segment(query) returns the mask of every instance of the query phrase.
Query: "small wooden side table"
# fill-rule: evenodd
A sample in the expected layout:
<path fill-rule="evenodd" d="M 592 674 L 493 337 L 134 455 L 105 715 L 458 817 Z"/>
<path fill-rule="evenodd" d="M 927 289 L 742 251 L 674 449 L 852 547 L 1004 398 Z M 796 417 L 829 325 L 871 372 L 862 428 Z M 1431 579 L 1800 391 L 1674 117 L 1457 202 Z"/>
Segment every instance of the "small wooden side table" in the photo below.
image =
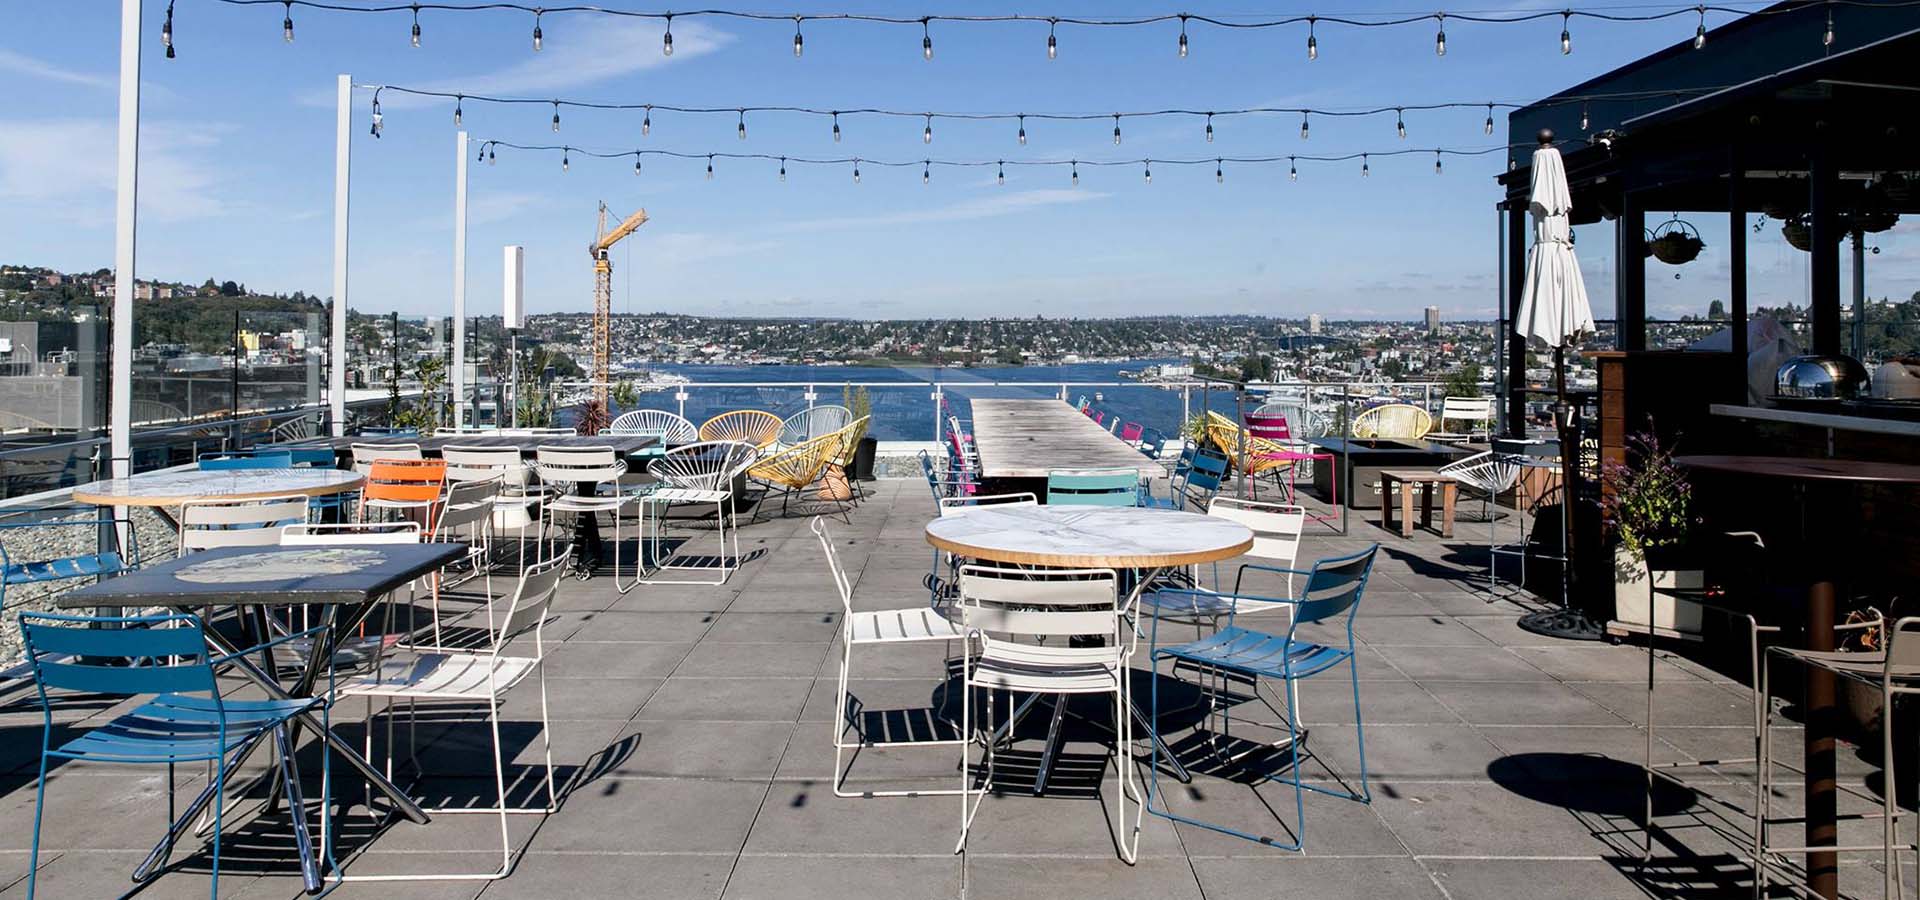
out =
<path fill-rule="evenodd" d="M 1413 493 L 1416 485 L 1422 490 L 1421 527 L 1432 528 L 1433 495 L 1437 486 L 1441 494 L 1442 517 L 1439 532 L 1442 537 L 1452 538 L 1458 485 L 1454 478 L 1427 470 L 1384 470 L 1379 473 L 1381 484 L 1382 528 L 1394 529 L 1394 498 L 1397 492 L 1400 511 L 1399 533 L 1403 537 L 1413 537 Z"/>

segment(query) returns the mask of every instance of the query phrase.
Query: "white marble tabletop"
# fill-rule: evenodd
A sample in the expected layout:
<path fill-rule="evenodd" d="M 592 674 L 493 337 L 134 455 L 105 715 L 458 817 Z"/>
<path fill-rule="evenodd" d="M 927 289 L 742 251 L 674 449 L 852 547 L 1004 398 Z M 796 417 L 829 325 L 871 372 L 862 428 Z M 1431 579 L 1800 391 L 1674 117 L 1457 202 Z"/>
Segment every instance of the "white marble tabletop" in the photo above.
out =
<path fill-rule="evenodd" d="M 317 496 L 343 492 L 356 488 L 365 479 L 357 472 L 314 468 L 282 469 L 201 470 L 193 469 L 144 473 L 125 478 L 101 480 L 74 487 L 72 495 L 76 501 L 104 506 L 174 506 L 202 500 L 239 500 L 296 495 Z"/>
<path fill-rule="evenodd" d="M 967 557 L 1000 562 L 1069 567 L 1156 568 L 1196 564 L 1232 558 L 1246 552 L 1252 546 L 1253 532 L 1239 523 L 1195 513 L 1127 507 L 1053 506 L 988 506 L 962 509 L 927 524 L 926 540 L 935 547 Z"/>

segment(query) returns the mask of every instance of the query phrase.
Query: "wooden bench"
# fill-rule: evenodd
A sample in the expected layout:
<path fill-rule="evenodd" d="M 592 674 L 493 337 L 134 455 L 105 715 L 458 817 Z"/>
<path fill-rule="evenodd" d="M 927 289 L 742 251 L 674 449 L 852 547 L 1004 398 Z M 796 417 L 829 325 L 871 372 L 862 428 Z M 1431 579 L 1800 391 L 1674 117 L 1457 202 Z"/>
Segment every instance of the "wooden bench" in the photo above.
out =
<path fill-rule="evenodd" d="M 1442 516 L 1439 532 L 1442 537 L 1452 538 L 1458 485 L 1452 477 L 1428 470 L 1384 470 L 1380 472 L 1382 528 L 1394 530 L 1394 499 L 1397 492 L 1400 511 L 1398 531 L 1402 537 L 1411 537 L 1413 533 L 1413 493 L 1416 485 L 1422 490 L 1421 527 L 1432 528 L 1433 489 L 1439 487 L 1441 495 Z"/>

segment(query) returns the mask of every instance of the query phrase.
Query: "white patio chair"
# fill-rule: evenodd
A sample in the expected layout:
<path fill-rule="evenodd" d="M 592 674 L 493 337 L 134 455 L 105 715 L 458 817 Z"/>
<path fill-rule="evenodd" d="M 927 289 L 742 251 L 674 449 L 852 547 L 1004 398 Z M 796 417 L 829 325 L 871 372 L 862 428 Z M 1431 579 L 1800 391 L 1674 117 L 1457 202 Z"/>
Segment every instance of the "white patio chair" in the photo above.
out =
<path fill-rule="evenodd" d="M 830 531 L 823 517 L 815 517 L 810 527 L 819 542 L 842 603 L 843 621 L 836 699 L 837 719 L 833 735 L 835 754 L 834 794 L 841 797 L 887 797 L 959 794 L 956 790 L 845 790 L 848 771 L 842 765 L 845 751 L 874 747 L 922 747 L 962 745 L 968 742 L 954 721 L 941 715 L 937 707 L 890 710 L 866 710 L 849 693 L 849 676 L 855 646 L 965 640 L 966 635 L 950 621 L 928 606 L 857 612 L 853 610 L 850 581 L 840 560 Z M 848 740 L 848 730 L 854 730 L 856 739 Z"/>
<path fill-rule="evenodd" d="M 302 494 L 259 499 L 241 500 L 210 500 L 186 503 L 180 507 L 177 552 L 181 556 L 196 551 L 228 547 L 250 547 L 279 545 L 282 527 L 306 522 L 310 499 Z"/>
<path fill-rule="evenodd" d="M 366 475 L 373 460 L 382 459 L 418 460 L 423 458 L 421 447 L 418 443 L 351 443 L 352 469 L 359 474 Z"/>
<path fill-rule="evenodd" d="M 1111 694 L 1114 702 L 1115 844 L 1121 858 L 1131 864 L 1137 856 L 1142 797 L 1135 782 L 1128 662 L 1135 645 L 1113 569 L 1033 570 L 967 565 L 960 571 L 960 628 L 978 637 L 978 654 L 967 641 L 963 669 L 962 734 L 972 743 L 977 734 L 983 738 L 983 770 L 973 770 L 965 744 L 962 749 L 961 832 L 956 852 L 964 852 L 971 826 L 984 795 L 995 790 L 997 745 L 1002 735 L 994 724 L 995 694 L 1000 691 L 1054 696 L 1053 719 L 1035 783 L 1044 786 L 1068 696 L 1084 694 Z M 973 701 L 975 690 L 987 691 L 986 720 L 975 728 Z M 1105 636 L 1101 646 L 1078 646 L 1069 638 L 1084 635 Z M 1127 822 L 1126 799 L 1136 804 L 1132 823 Z M 1045 643 L 1019 642 L 1018 638 L 1038 639 Z M 1010 722 L 1005 735 L 1015 734 Z"/>
<path fill-rule="evenodd" d="M 603 433 L 626 434 L 658 434 L 662 439 L 663 443 L 670 446 L 698 441 L 697 428 L 688 420 L 672 412 L 662 410 L 642 409 L 624 413 L 615 419 Z"/>
<path fill-rule="evenodd" d="M 280 533 L 280 544 L 284 546 L 329 545 L 374 545 L 420 543 L 422 534 L 420 524 L 412 521 L 362 523 L 308 523 L 285 526 Z"/>
<path fill-rule="evenodd" d="M 497 880 L 510 874 L 517 860 L 510 841 L 509 814 L 551 814 L 557 807 L 544 660 L 543 628 L 571 550 L 528 567 L 498 617 L 490 604 L 485 608 L 488 643 L 481 649 L 399 653 L 379 659 L 373 671 L 340 687 L 338 695 L 364 697 L 368 707 L 365 755 L 372 759 L 373 701 L 381 699 L 388 729 L 387 770 L 392 769 L 392 702 L 399 699 L 414 703 L 484 704 L 491 737 L 493 770 L 496 784 L 496 804 L 488 807 L 422 807 L 435 815 L 490 814 L 499 816 L 502 863 L 494 872 L 457 874 L 337 875 L 339 881 Z M 509 807 L 500 736 L 500 705 L 502 697 L 531 674 L 539 684 L 546 801 L 542 806 Z M 532 634 L 532 656 L 508 653 L 516 638 Z"/>
<path fill-rule="evenodd" d="M 617 592 L 624 594 L 637 585 L 637 580 L 622 584 L 620 574 L 621 510 L 633 498 L 619 489 L 620 478 L 627 472 L 626 464 L 612 447 L 571 447 L 541 446 L 536 448 L 535 469 L 543 483 L 554 489 L 543 496 L 541 515 L 544 535 L 554 526 L 560 514 L 590 517 L 581 527 L 597 528 L 597 515 L 602 512 L 610 513 L 613 524 L 613 581 Z M 543 558 L 551 554 L 543 550 Z"/>
<path fill-rule="evenodd" d="M 805 409 L 783 420 L 778 439 L 778 447 L 789 447 L 842 430 L 853 422 L 854 416 L 848 407 L 836 405 L 823 405 Z"/>
<path fill-rule="evenodd" d="M 1449 463 L 1437 469 L 1438 474 L 1449 476 L 1461 484 L 1482 494 L 1483 518 L 1489 525 L 1489 591 L 1498 587 L 1498 558 L 1503 555 L 1518 556 L 1520 563 L 1520 576 L 1516 584 L 1524 586 L 1527 542 L 1527 524 L 1519 513 L 1519 504 L 1516 499 L 1514 520 L 1519 524 L 1519 542 L 1512 544 L 1501 544 L 1498 539 L 1498 512 L 1493 508 L 1499 494 L 1514 489 L 1524 468 L 1523 457 L 1513 454 L 1487 451 Z"/>
<path fill-rule="evenodd" d="M 1486 437 L 1494 417 L 1494 399 L 1490 397 L 1460 397 L 1448 396 L 1443 398 L 1442 408 L 1436 422 L 1437 429 L 1425 435 L 1428 440 L 1451 442 L 1460 442 Z M 1453 431 L 1449 426 L 1450 422 L 1463 423 L 1472 426 L 1460 431 Z"/>
<path fill-rule="evenodd" d="M 735 482 L 760 456 L 755 445 L 742 441 L 704 441 L 672 448 L 650 466 L 649 472 L 659 478 L 662 486 L 640 497 L 642 517 L 641 531 L 654 572 L 640 582 L 648 584 L 724 584 L 740 563 Z M 705 557 L 692 557 L 689 565 L 673 561 L 687 555 L 677 546 L 670 555 L 665 550 L 667 515 L 675 505 L 713 505 L 718 542 L 714 565 L 704 565 Z M 713 571 L 716 580 L 693 580 L 661 578 L 660 571 Z M 647 519 L 654 520 L 649 530 Z"/>
<path fill-rule="evenodd" d="M 537 534 L 541 521 L 539 511 L 545 491 L 534 476 L 533 466 L 525 461 L 517 447 L 474 447 L 447 445 L 440 455 L 448 463 L 447 478 L 450 483 L 498 478 L 501 484 L 493 502 L 491 531 L 495 534 L 512 531 L 518 539 L 520 556 L 523 560 L 527 529 L 536 529 L 536 540 L 544 536 Z"/>
<path fill-rule="evenodd" d="M 991 495 L 967 495 L 937 498 L 938 515 L 942 517 L 954 515 L 976 507 L 987 506 L 1038 506 L 1037 496 L 1029 491 Z M 957 578 L 961 557 L 936 548 L 933 552 L 933 567 L 926 580 L 930 593 L 930 604 L 938 608 L 943 600 L 951 600 L 957 584 Z M 942 576 L 943 561 L 946 575 Z"/>

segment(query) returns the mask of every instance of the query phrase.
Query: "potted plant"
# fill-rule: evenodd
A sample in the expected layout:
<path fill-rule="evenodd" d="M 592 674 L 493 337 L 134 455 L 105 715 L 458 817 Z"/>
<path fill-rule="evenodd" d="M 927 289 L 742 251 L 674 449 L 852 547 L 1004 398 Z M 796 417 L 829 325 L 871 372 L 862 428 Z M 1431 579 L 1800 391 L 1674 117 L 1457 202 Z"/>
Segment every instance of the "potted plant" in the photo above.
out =
<path fill-rule="evenodd" d="M 1694 226 L 1676 217 L 1661 226 L 1661 230 L 1648 244 L 1647 250 L 1661 262 L 1673 265 L 1681 265 L 1695 260 L 1703 248 L 1704 243 Z"/>
<path fill-rule="evenodd" d="M 1629 436 L 1627 462 L 1608 461 L 1602 468 L 1602 520 L 1605 533 L 1615 540 L 1615 620 L 1620 623 L 1682 634 L 1699 634 L 1702 609 L 1697 604 L 1652 591 L 1654 587 L 1697 588 L 1704 586 L 1704 574 L 1699 568 L 1686 566 L 1683 561 L 1691 524 L 1691 484 L 1651 430 Z"/>
<path fill-rule="evenodd" d="M 877 439 L 872 434 L 871 419 L 857 442 L 851 461 L 851 471 L 847 473 L 848 477 L 862 481 L 875 481 L 874 469 L 877 452 Z M 871 416 L 872 406 L 870 394 L 865 386 L 843 385 L 843 403 L 851 412 L 854 421 Z"/>

